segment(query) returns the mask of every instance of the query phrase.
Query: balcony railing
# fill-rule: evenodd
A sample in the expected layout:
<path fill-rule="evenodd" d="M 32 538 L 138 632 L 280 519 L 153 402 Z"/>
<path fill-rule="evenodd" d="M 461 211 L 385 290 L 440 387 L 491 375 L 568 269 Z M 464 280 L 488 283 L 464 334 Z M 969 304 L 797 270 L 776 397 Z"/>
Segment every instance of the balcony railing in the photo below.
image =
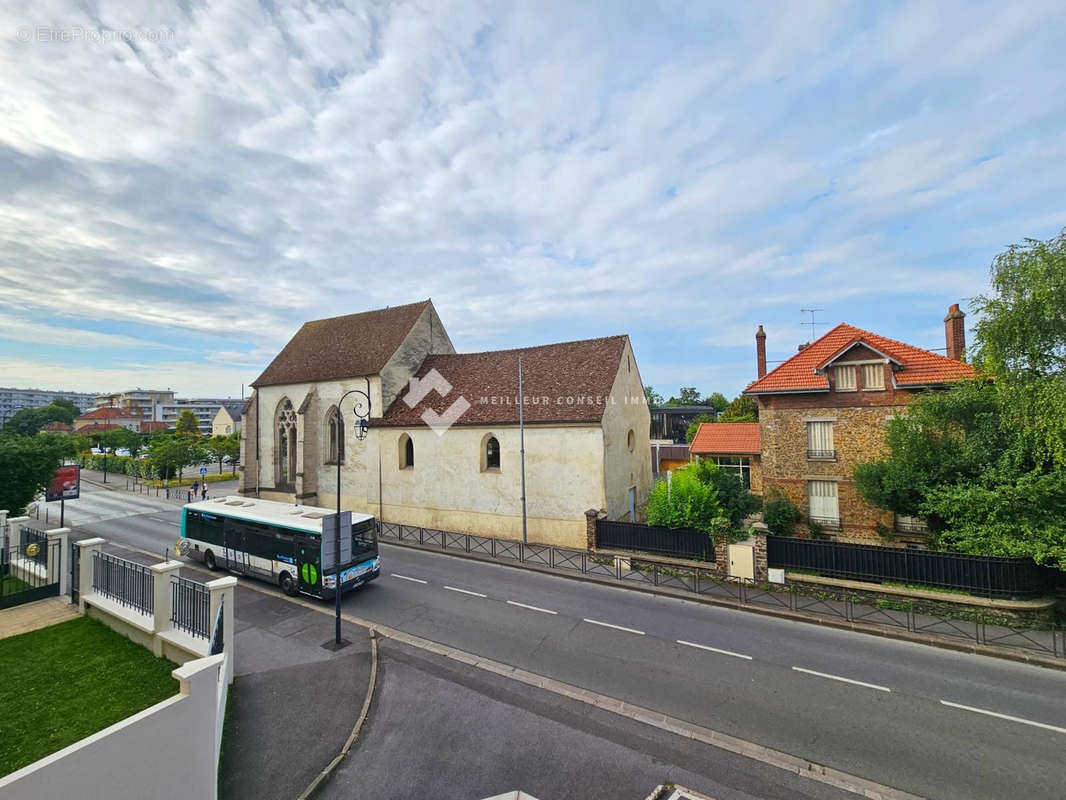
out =
<path fill-rule="evenodd" d="M 842 530 L 842 523 L 840 517 L 829 517 L 811 516 L 809 520 L 825 529 L 834 530 Z"/>
<path fill-rule="evenodd" d="M 825 450 L 820 450 L 808 449 L 806 458 L 816 460 L 836 460 L 836 453 L 835 449 Z"/>
<path fill-rule="evenodd" d="M 922 520 L 896 518 L 894 525 L 896 531 L 903 533 L 923 534 L 928 533 L 928 528 L 926 522 Z"/>

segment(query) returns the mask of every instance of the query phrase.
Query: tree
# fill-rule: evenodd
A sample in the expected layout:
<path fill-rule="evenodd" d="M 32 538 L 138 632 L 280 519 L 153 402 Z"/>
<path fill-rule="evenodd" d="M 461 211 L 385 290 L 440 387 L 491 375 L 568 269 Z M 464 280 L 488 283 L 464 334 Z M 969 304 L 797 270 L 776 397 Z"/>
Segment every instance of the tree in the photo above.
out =
<path fill-rule="evenodd" d="M 658 406 L 664 403 L 662 395 L 655 391 L 653 387 L 649 385 L 644 386 L 644 391 L 647 403 L 651 406 Z"/>
<path fill-rule="evenodd" d="M 57 468 L 71 447 L 64 437 L 51 435 L 24 436 L 8 432 L 0 437 L 0 475 L 4 476 L 0 484 L 0 508 L 12 509 L 12 515 L 19 513 L 49 484 Z"/>
<path fill-rule="evenodd" d="M 192 411 L 186 409 L 180 413 L 177 421 L 175 430 L 177 434 L 181 435 L 200 436 L 199 421 Z"/>
<path fill-rule="evenodd" d="M 746 395 L 739 395 L 730 402 L 726 408 L 719 416 L 717 421 L 722 422 L 758 422 L 758 403 L 754 398 Z"/>
<path fill-rule="evenodd" d="M 694 469 L 690 467 L 685 467 L 674 472 L 670 481 L 661 480 L 653 488 L 647 503 L 646 512 L 649 524 L 671 528 L 690 527 L 705 531 L 710 534 L 717 529 L 717 520 L 723 517 L 723 511 L 719 501 L 717 490 L 711 485 L 702 483 L 698 478 Z"/>
<path fill-rule="evenodd" d="M 231 461 L 234 475 L 236 467 L 236 460 L 239 456 L 240 446 L 240 433 L 235 434 L 214 436 L 204 443 L 204 448 L 213 458 L 218 460 L 219 468 L 219 474 L 222 474 L 223 461 L 228 457 Z"/>
<path fill-rule="evenodd" d="M 59 398 L 52 401 L 51 405 L 54 406 L 65 409 L 71 413 L 71 421 L 76 417 L 81 415 L 81 410 L 71 401 L 64 398 Z"/>
<path fill-rule="evenodd" d="M 1066 228 L 1058 236 L 1046 241 L 1026 239 L 1024 244 L 1011 246 L 994 260 L 991 269 L 992 293 L 979 295 L 972 303 L 971 310 L 981 315 L 975 327 L 976 339 L 972 360 L 985 372 L 1003 378 L 1025 380 L 1062 375 L 1066 369 Z"/>
<path fill-rule="evenodd" d="M 59 421 L 70 425 L 77 412 L 73 412 L 67 407 L 72 404 L 62 405 L 54 403 L 46 406 L 35 408 L 24 408 L 15 413 L 7 422 L 4 427 L 14 433 L 29 436 L 35 435 L 42 428 L 52 422 Z"/>
<path fill-rule="evenodd" d="M 144 438 L 139 434 L 124 427 L 120 427 L 107 432 L 106 439 L 108 446 L 116 450 L 120 449 L 127 450 L 130 456 L 135 459 L 144 445 Z"/>
<path fill-rule="evenodd" d="M 686 427 L 686 441 L 691 444 L 701 424 L 706 423 L 712 423 L 716 421 L 715 415 L 711 414 L 700 414 Z"/>
<path fill-rule="evenodd" d="M 723 515 L 727 518 L 732 526 L 739 526 L 744 519 L 762 507 L 761 499 L 749 491 L 735 472 L 722 468 L 709 460 L 699 460 L 695 466 L 695 475 L 701 483 L 712 486 L 716 490 Z"/>
<path fill-rule="evenodd" d="M 203 461 L 206 455 L 203 450 L 192 437 L 173 435 L 162 437 L 156 437 L 149 444 L 149 457 L 150 463 L 161 479 L 169 479 L 175 476 L 175 472 L 180 479 L 184 467 Z"/>
<path fill-rule="evenodd" d="M 695 387 L 681 387 L 679 393 L 676 404 L 683 405 L 697 405 L 701 404 L 702 396 Z M 675 399 L 671 397 L 671 402 Z"/>
<path fill-rule="evenodd" d="M 704 404 L 712 407 L 719 413 L 725 411 L 729 404 L 729 402 L 725 396 L 720 392 L 713 392 L 705 399 Z"/>

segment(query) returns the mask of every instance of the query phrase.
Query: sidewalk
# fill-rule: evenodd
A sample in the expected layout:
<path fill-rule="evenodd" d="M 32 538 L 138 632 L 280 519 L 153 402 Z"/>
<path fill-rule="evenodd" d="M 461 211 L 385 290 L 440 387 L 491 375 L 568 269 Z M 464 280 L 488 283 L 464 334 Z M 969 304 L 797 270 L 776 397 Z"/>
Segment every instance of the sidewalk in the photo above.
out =
<path fill-rule="evenodd" d="M 82 468 L 81 473 L 82 481 L 95 487 L 115 491 L 135 493 L 158 498 L 182 505 L 187 502 L 187 492 L 190 487 L 182 486 L 171 487 L 168 498 L 166 489 L 161 487 L 151 487 L 142 483 L 136 492 L 131 488 L 134 484 L 134 479 L 126 474 L 107 472 L 107 483 L 104 483 L 104 472 Z M 230 480 L 208 483 L 208 497 L 218 497 L 238 493 L 239 478 Z"/>
<path fill-rule="evenodd" d="M 328 615 L 302 607 L 284 598 L 237 586 L 235 601 L 235 679 L 229 696 L 220 767 L 220 796 L 225 800 L 256 800 L 298 797 L 324 767 L 339 753 L 359 716 L 368 686 L 371 663 L 371 647 L 367 629 L 344 622 L 341 635 L 352 643 L 336 654 L 320 646 L 334 636 L 334 620 Z"/>

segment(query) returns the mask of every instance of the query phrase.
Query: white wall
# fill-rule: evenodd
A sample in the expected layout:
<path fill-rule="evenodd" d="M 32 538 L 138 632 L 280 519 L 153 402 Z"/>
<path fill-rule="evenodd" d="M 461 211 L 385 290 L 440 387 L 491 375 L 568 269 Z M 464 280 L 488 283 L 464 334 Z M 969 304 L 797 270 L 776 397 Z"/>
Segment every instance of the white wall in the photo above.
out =
<path fill-rule="evenodd" d="M 628 519 L 629 507 L 629 489 L 636 486 L 636 511 L 640 518 L 652 485 L 650 449 L 650 415 L 636 361 L 627 338 L 611 393 L 611 401 L 607 406 L 603 415 L 605 505 L 596 507 L 605 509 L 608 520 Z M 634 433 L 634 447 L 630 450 L 628 443 L 629 430 Z"/>
<path fill-rule="evenodd" d="M 217 770 L 222 724 L 227 696 L 226 661 L 231 656 L 226 653 L 189 662 L 171 673 L 180 682 L 179 694 L 0 779 L 0 795 L 6 800 L 40 800 L 44 798 L 107 798 L 111 800 L 139 800 L 149 797 L 159 800 L 217 798 Z"/>

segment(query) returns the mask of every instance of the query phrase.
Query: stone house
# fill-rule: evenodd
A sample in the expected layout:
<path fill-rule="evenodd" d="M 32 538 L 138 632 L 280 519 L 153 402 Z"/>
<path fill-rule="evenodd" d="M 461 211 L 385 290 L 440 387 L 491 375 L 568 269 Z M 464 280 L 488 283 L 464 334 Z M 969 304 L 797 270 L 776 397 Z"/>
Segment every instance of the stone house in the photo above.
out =
<path fill-rule="evenodd" d="M 750 491 L 761 495 L 762 488 L 761 439 L 759 423 L 701 423 L 690 447 L 692 461 L 708 460 L 735 474 Z"/>
<path fill-rule="evenodd" d="M 885 429 L 887 422 L 902 412 L 917 393 L 936 389 L 973 376 L 973 369 L 962 361 L 965 342 L 964 315 L 954 303 L 945 319 L 946 357 L 845 324 L 838 325 L 769 372 L 766 368 L 766 335 L 761 325 L 756 334 L 758 379 L 743 392 L 758 399 L 763 490 L 780 489 L 828 538 L 882 544 L 897 543 L 921 547 L 925 540 L 924 524 L 917 518 L 894 517 L 893 513 L 868 506 L 858 495 L 851 475 L 855 464 L 876 459 L 885 453 Z M 884 541 L 878 532 L 880 525 L 893 532 L 891 541 Z"/>
<path fill-rule="evenodd" d="M 142 417 L 138 414 L 126 409 L 114 407 L 99 407 L 74 418 L 73 423 L 74 432 L 87 434 L 103 432 L 114 427 L 123 427 L 134 432 L 139 432 Z M 99 426 L 110 426 L 104 429 Z"/>
<path fill-rule="evenodd" d="M 512 539 L 522 537 L 522 484 L 518 370 L 521 357 L 528 541 L 585 547 L 586 509 L 600 509 L 612 520 L 639 516 L 651 486 L 649 416 L 637 364 L 627 335 L 501 351 L 457 354 L 430 300 L 418 303 L 306 323 L 255 382 L 243 418 L 241 492 L 269 499 L 336 507 L 339 460 L 341 506 L 391 522 Z M 350 396 L 337 411 L 339 397 L 353 388 L 369 396 L 368 429 L 359 436 L 354 426 L 366 409 L 360 395 Z"/>

